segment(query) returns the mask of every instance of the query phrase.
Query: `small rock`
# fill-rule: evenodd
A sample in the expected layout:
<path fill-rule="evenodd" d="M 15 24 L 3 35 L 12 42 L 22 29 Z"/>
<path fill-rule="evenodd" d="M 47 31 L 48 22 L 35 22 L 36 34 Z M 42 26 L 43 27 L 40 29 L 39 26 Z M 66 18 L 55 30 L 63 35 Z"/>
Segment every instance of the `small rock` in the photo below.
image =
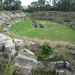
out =
<path fill-rule="evenodd" d="M 27 43 L 28 48 L 29 47 L 35 44 L 34 42 L 30 41 Z"/>
<path fill-rule="evenodd" d="M 65 61 L 65 66 L 68 70 L 70 67 L 70 63 L 67 61 Z"/>
<path fill-rule="evenodd" d="M 59 53 L 58 50 L 54 50 L 55 53 Z"/>
<path fill-rule="evenodd" d="M 3 31 L 7 32 L 8 30 L 9 29 L 5 27 L 4 26 Z"/>
<path fill-rule="evenodd" d="M 48 64 L 48 68 L 47 66 L 46 73 L 47 71 L 54 72 L 56 66 L 56 62 L 51 62 Z"/>
<path fill-rule="evenodd" d="M 35 42 L 36 45 L 41 47 L 42 45 L 42 44 L 39 40 Z"/>

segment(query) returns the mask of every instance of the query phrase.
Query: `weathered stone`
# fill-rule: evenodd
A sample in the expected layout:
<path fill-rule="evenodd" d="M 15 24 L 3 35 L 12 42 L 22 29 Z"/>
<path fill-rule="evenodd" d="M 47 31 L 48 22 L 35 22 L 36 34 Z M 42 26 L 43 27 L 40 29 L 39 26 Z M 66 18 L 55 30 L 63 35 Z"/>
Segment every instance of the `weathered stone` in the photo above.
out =
<path fill-rule="evenodd" d="M 11 38 L 0 33 L 0 51 L 3 51 L 4 53 L 5 43 L 8 39 L 9 40 L 13 40 Z"/>
<path fill-rule="evenodd" d="M 75 74 L 72 74 L 70 71 L 66 70 L 65 71 L 65 75 L 71 75 L 75 75 Z"/>
<path fill-rule="evenodd" d="M 35 42 L 36 45 L 41 47 L 42 46 L 42 42 L 41 44 L 40 40 L 39 40 Z"/>
<path fill-rule="evenodd" d="M 7 32 L 9 30 L 5 27 L 4 26 L 3 31 Z"/>
<path fill-rule="evenodd" d="M 59 51 L 58 50 L 54 50 L 55 53 L 59 53 Z"/>
<path fill-rule="evenodd" d="M 16 52 L 15 49 L 15 45 L 12 40 L 7 40 L 5 43 L 5 53 L 6 53 L 10 56 L 14 56 Z"/>
<path fill-rule="evenodd" d="M 1 61 L 3 65 L 6 65 L 7 61 L 8 63 L 8 58 L 11 57 L 12 58 L 15 54 L 16 53 L 15 49 L 15 45 L 10 37 L 7 36 L 3 34 L 0 34 L 0 63 Z"/>
<path fill-rule="evenodd" d="M 35 44 L 35 42 L 29 41 L 27 44 L 28 48 L 29 47 Z"/>
<path fill-rule="evenodd" d="M 64 67 L 64 61 L 57 61 L 56 63 L 56 67 L 60 67 L 58 68 L 63 67 Z"/>
<path fill-rule="evenodd" d="M 55 75 L 65 75 L 65 71 L 60 69 L 55 69 Z"/>
<path fill-rule="evenodd" d="M 23 48 L 24 42 L 22 39 L 19 39 L 15 38 L 14 41 L 16 49 L 17 50 L 21 50 Z"/>
<path fill-rule="evenodd" d="M 50 62 L 48 65 L 47 69 L 45 70 L 47 71 L 54 72 L 56 66 L 56 62 Z"/>
<path fill-rule="evenodd" d="M 44 70 L 45 67 L 43 62 L 40 61 L 39 60 L 35 70 Z"/>
<path fill-rule="evenodd" d="M 43 24 L 39 23 L 37 27 L 40 28 L 44 28 Z"/>
<path fill-rule="evenodd" d="M 37 64 L 37 57 L 36 59 L 35 54 L 30 51 L 26 49 L 22 50 L 21 49 L 18 53 L 18 55 L 14 58 L 14 62 L 15 66 L 19 67 L 17 68 L 17 72 L 21 74 L 28 75 L 32 72 L 30 71 L 35 68 Z"/>
<path fill-rule="evenodd" d="M 68 70 L 70 67 L 70 63 L 67 61 L 65 61 L 65 66 Z"/>

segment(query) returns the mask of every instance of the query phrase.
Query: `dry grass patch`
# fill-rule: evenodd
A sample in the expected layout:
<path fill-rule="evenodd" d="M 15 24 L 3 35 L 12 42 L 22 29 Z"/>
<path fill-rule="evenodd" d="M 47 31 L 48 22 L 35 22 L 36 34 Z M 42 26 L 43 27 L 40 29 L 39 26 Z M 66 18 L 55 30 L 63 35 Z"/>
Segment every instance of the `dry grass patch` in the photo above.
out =
<path fill-rule="evenodd" d="M 75 44 L 69 42 L 59 41 L 50 41 L 51 44 L 53 48 L 58 47 L 66 48 L 71 49 L 75 49 Z"/>
<path fill-rule="evenodd" d="M 54 60 L 61 60 L 70 62 L 71 68 L 72 69 L 74 69 L 75 64 L 75 60 L 73 59 L 71 54 L 69 50 L 65 48 L 62 47 L 58 49 L 58 53 L 54 53 Z"/>

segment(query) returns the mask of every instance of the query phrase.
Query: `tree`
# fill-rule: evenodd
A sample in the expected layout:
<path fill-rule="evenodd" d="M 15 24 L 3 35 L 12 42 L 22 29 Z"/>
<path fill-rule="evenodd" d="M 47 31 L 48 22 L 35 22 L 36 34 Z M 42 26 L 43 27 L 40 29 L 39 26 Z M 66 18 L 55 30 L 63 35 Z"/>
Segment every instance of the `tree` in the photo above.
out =
<path fill-rule="evenodd" d="M 38 0 L 38 4 L 39 10 L 42 10 L 45 5 L 45 2 L 47 1 L 43 0 Z"/>
<path fill-rule="evenodd" d="M 33 8 L 33 12 L 34 11 L 38 10 L 38 2 L 36 1 L 31 3 L 31 7 Z"/>
<path fill-rule="evenodd" d="M 0 0 L 0 2 L 1 4 L 3 0 Z"/>
<path fill-rule="evenodd" d="M 43 0 L 38 0 L 36 3 L 36 1 L 31 3 L 30 7 L 27 8 L 32 10 L 30 11 L 34 11 L 38 10 L 42 11 L 47 10 L 48 11 L 49 10 L 53 10 L 66 11 L 75 11 L 75 0 L 47 0 L 49 1 Z"/>
<path fill-rule="evenodd" d="M 8 10 L 12 10 L 12 6 L 14 2 L 14 0 L 4 0 L 4 4 L 5 8 L 10 9 Z"/>
<path fill-rule="evenodd" d="M 19 0 L 4 0 L 4 2 L 3 3 L 6 10 L 17 10 L 21 9 L 21 1 Z"/>
<path fill-rule="evenodd" d="M 21 1 L 19 0 L 15 0 L 14 5 L 13 4 L 14 8 L 13 9 L 17 10 L 21 10 Z"/>

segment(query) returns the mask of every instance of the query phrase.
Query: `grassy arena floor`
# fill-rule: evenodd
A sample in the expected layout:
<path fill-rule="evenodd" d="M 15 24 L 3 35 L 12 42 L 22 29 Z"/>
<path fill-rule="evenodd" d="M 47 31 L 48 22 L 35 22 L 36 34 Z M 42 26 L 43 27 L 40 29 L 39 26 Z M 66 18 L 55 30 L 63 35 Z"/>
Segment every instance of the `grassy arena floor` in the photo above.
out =
<path fill-rule="evenodd" d="M 64 41 L 74 42 L 75 40 L 75 30 L 74 30 L 69 27 L 65 26 L 61 24 L 50 21 L 42 20 L 36 20 L 36 22 L 40 22 L 46 27 L 44 28 L 36 28 L 36 30 L 33 26 L 32 28 L 32 21 L 31 20 L 27 20 L 27 21 L 20 22 L 15 24 L 11 26 L 10 30 L 15 34 L 21 36 L 26 36 L 32 38 L 44 39 L 53 40 L 57 40 L 61 41 L 59 40 Z"/>

